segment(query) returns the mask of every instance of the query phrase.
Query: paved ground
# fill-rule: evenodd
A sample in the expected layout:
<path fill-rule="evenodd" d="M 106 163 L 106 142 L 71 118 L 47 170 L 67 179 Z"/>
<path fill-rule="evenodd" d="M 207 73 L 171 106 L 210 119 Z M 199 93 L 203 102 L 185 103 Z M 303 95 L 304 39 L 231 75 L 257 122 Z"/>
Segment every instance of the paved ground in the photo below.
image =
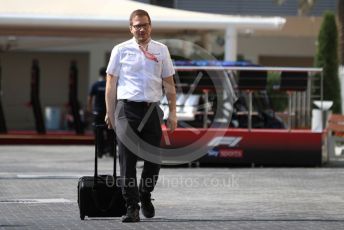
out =
<path fill-rule="evenodd" d="M 344 168 L 339 165 L 335 167 L 309 168 L 163 168 L 159 182 L 154 194 L 157 217 L 153 219 L 142 219 L 142 223 L 122 224 L 119 218 L 87 219 L 83 222 L 79 218 L 78 207 L 76 201 L 76 189 L 78 178 L 83 175 L 91 175 L 93 168 L 93 146 L 0 146 L 0 229 L 195 229 L 344 229 Z M 104 158 L 99 161 L 103 172 L 111 172 L 112 158 Z M 142 171 L 139 163 L 137 171 Z"/>

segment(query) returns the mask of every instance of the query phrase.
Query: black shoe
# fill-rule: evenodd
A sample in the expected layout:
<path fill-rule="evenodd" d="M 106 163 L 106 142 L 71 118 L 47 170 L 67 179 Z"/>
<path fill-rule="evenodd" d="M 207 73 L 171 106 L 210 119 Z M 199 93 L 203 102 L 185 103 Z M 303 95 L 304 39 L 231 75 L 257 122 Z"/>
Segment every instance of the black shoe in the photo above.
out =
<path fill-rule="evenodd" d="M 122 222 L 128 223 L 131 222 L 138 222 L 140 221 L 139 212 L 139 206 L 128 206 L 126 215 L 122 216 Z"/>
<path fill-rule="evenodd" d="M 151 218 L 155 216 L 155 209 L 151 201 L 153 200 L 150 198 L 150 194 L 148 195 L 140 195 L 140 197 L 142 213 L 146 218 Z"/>

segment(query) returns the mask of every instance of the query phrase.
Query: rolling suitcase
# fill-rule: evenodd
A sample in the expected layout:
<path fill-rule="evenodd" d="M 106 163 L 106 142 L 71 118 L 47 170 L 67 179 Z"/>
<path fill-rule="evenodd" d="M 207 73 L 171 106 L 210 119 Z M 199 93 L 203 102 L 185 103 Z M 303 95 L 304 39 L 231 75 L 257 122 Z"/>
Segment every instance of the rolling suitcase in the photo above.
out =
<path fill-rule="evenodd" d="M 86 216 L 89 217 L 120 217 L 126 213 L 125 202 L 122 196 L 121 190 L 119 186 L 118 179 L 116 175 L 116 150 L 114 156 L 114 168 L 113 175 L 98 175 L 98 168 L 97 155 L 100 148 L 102 138 L 100 138 L 102 131 L 107 126 L 103 125 L 96 125 L 95 155 L 94 176 L 85 176 L 80 178 L 78 182 L 78 203 L 80 214 L 81 220 L 84 220 Z"/>

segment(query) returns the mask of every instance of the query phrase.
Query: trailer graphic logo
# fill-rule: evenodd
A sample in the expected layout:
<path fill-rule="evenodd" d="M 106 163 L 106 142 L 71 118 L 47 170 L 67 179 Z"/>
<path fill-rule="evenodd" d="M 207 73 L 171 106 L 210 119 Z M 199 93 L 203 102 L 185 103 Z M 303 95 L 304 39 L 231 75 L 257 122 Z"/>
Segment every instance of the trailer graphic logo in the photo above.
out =
<path fill-rule="evenodd" d="M 209 148 L 208 152 L 208 156 L 210 157 L 231 158 L 241 158 L 243 157 L 243 153 L 242 149 L 238 148 L 239 144 L 243 137 L 225 136 L 223 137 L 216 137 L 211 140 L 208 144 L 208 148 Z"/>

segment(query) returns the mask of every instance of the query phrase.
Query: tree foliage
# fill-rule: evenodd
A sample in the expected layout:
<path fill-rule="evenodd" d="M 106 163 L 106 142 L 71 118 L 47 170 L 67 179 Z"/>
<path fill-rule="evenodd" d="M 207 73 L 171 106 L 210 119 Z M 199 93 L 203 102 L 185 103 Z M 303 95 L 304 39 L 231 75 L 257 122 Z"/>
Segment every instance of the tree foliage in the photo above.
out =
<path fill-rule="evenodd" d="M 343 65 L 344 65 L 344 0 L 337 0 L 337 7 L 338 21 L 339 35 L 340 41 L 339 39 L 340 53 L 340 64 Z"/>
<path fill-rule="evenodd" d="M 341 113 L 341 100 L 339 80 L 338 73 L 338 33 L 336 23 L 335 15 L 331 12 L 326 12 L 324 15 L 318 38 L 318 43 L 316 59 L 315 66 L 323 68 L 323 92 L 324 100 L 329 100 L 333 101 L 333 105 L 332 110 L 335 113 Z"/>

